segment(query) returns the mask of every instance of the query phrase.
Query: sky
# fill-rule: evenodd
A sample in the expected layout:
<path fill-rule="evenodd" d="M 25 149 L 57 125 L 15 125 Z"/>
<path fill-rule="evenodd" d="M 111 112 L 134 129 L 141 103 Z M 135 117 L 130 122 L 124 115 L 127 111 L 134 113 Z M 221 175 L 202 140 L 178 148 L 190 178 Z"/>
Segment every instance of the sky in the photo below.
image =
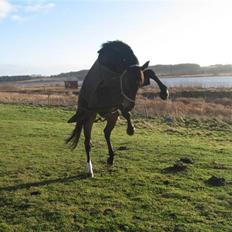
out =
<path fill-rule="evenodd" d="M 97 57 L 97 52 L 103 42 L 114 40 L 121 40 L 131 46 L 141 64 L 149 60 L 151 65 L 162 64 L 197 63 L 203 66 L 217 64 L 232 64 L 232 32 L 231 28 L 232 18 L 232 0 L 226 0 L 0 0 L 0 75 L 37 74 L 47 75 L 90 68 Z"/>

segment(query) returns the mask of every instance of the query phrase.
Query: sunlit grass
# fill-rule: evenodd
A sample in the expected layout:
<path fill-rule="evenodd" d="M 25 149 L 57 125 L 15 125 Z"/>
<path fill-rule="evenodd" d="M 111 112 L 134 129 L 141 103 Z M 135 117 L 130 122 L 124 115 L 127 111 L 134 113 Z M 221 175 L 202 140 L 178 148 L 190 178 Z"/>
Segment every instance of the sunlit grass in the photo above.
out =
<path fill-rule="evenodd" d="M 214 120 L 203 121 L 194 119 L 185 119 L 174 121 L 171 125 L 167 125 L 161 118 L 153 119 L 135 118 L 136 133 L 133 137 L 126 136 L 126 126 L 124 121 L 120 120 L 112 135 L 112 139 L 115 149 L 124 146 L 127 150 L 117 150 L 113 167 L 106 166 L 107 150 L 103 134 L 104 123 L 98 123 L 94 125 L 92 155 L 95 177 L 90 180 L 84 177 L 85 163 L 85 154 L 82 138 L 76 150 L 72 153 L 64 143 L 65 139 L 74 127 L 65 122 L 74 112 L 61 108 L 51 108 L 16 105 L 0 105 L 0 231 L 169 231 L 232 231 L 232 188 L 231 184 L 232 176 L 232 131 L 230 125 Z M 165 168 L 171 166 L 182 157 L 187 157 L 193 160 L 193 164 L 188 164 L 186 171 L 173 173 L 164 172 Z M 213 175 L 225 178 L 227 182 L 226 186 L 214 187 L 205 184 L 206 180 Z"/>

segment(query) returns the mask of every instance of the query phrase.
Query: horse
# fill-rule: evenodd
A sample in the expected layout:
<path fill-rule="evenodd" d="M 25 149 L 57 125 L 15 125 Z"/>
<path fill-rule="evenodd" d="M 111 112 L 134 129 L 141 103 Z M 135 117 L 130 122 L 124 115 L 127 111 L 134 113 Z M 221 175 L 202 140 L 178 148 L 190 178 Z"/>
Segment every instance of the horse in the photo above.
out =
<path fill-rule="evenodd" d="M 67 123 L 76 123 L 75 127 L 70 136 L 66 139 L 66 143 L 71 143 L 71 149 L 75 149 L 77 145 L 83 128 L 85 138 L 84 142 L 87 160 L 86 172 L 89 177 L 94 177 L 92 162 L 90 157 L 91 145 L 91 132 L 93 125 L 96 120 L 97 115 L 99 115 L 107 121 L 104 130 L 105 139 L 108 147 L 108 155 L 107 164 L 113 165 L 114 159 L 114 153 L 110 138 L 111 133 L 115 126 L 120 113 L 127 121 L 127 135 L 134 135 L 134 126 L 131 120 L 131 116 L 130 112 L 135 106 L 136 95 L 140 87 L 142 87 L 150 84 L 150 79 L 155 80 L 161 90 L 160 95 L 161 99 L 166 100 L 169 95 L 167 87 L 162 83 L 153 70 L 148 69 L 149 61 L 140 66 L 137 58 L 131 48 L 126 44 L 121 41 L 110 41 L 103 44 L 101 49 L 97 52 L 99 53 L 97 60 L 89 71 L 83 82 L 78 99 L 78 105 L 76 114 L 69 119 Z"/>

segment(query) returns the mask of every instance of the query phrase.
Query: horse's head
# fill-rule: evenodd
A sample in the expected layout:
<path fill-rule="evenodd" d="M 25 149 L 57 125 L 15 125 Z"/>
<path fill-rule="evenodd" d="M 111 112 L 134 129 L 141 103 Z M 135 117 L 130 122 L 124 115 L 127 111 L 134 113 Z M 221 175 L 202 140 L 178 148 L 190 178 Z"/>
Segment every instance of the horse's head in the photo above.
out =
<path fill-rule="evenodd" d="M 137 92 L 140 87 L 144 86 L 146 79 L 145 81 L 143 70 L 148 66 L 148 62 L 142 66 L 134 65 L 129 66 L 122 74 L 120 77 L 120 84 L 121 92 L 123 100 L 122 102 L 122 106 L 125 111 L 129 111 L 134 107 L 135 103 L 136 96 Z"/>

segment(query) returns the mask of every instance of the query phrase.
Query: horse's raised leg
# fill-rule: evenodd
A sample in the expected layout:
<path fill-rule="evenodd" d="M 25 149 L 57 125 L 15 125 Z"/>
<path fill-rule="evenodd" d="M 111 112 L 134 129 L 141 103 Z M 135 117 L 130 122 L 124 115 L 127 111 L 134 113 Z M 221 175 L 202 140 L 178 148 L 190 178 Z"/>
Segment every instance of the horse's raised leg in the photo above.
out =
<path fill-rule="evenodd" d="M 127 134 L 129 135 L 133 135 L 135 130 L 135 128 L 131 120 L 131 116 L 130 112 L 124 111 L 122 111 L 122 115 L 127 121 Z"/>
<path fill-rule="evenodd" d="M 95 120 L 96 114 L 92 115 L 91 115 L 84 123 L 84 130 L 85 142 L 84 140 L 85 147 L 87 158 L 87 164 L 86 169 L 87 175 L 90 177 L 94 177 L 92 164 L 90 156 L 91 146 L 91 132 L 94 120 Z"/>
<path fill-rule="evenodd" d="M 106 126 L 104 130 L 104 133 L 108 148 L 109 156 L 108 160 L 107 158 L 107 162 L 109 165 L 113 165 L 114 155 L 113 149 L 111 144 L 110 137 L 112 131 L 116 124 L 118 117 L 118 112 L 116 112 L 110 115 L 110 116 L 106 118 L 107 122 Z"/>

